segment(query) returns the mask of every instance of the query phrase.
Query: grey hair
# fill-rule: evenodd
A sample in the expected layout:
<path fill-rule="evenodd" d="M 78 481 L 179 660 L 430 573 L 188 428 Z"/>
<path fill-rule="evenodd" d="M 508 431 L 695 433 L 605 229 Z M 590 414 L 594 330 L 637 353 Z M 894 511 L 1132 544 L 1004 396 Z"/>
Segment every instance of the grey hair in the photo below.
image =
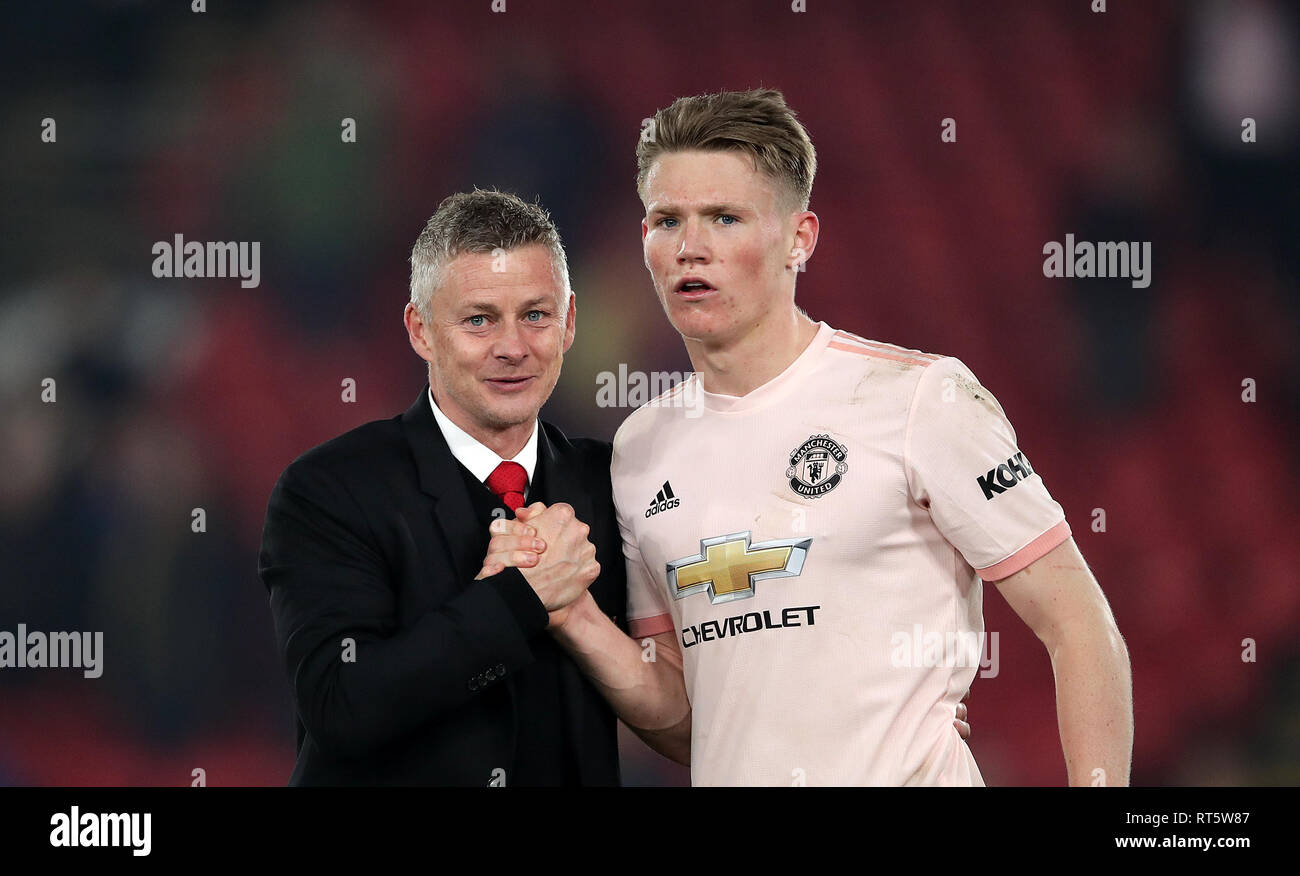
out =
<path fill-rule="evenodd" d="M 492 253 L 498 250 L 509 251 L 528 245 L 538 244 L 549 248 L 553 266 L 564 290 L 562 318 L 566 317 L 572 292 L 565 253 L 556 227 L 547 210 L 539 204 L 531 204 L 510 193 L 475 188 L 472 192 L 451 195 L 442 201 L 418 237 L 411 252 L 410 300 L 425 321 L 432 321 L 431 304 L 433 292 L 442 281 L 442 274 L 447 264 L 463 253 Z"/>

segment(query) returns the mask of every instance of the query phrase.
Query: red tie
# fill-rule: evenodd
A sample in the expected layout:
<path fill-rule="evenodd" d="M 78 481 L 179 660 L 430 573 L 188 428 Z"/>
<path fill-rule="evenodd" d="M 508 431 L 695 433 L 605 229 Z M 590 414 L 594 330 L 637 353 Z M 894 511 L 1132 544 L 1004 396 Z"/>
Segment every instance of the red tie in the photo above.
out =
<path fill-rule="evenodd" d="M 517 463 L 508 461 L 500 463 L 487 479 L 486 484 L 504 503 L 512 511 L 516 511 L 524 502 L 524 493 L 528 480 L 527 473 L 523 466 Z"/>

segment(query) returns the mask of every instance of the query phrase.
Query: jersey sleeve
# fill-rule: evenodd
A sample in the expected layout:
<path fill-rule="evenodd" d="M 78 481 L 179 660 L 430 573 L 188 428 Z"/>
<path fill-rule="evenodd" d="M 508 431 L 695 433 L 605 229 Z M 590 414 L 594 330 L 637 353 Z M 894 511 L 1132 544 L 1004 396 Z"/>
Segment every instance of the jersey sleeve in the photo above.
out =
<path fill-rule="evenodd" d="M 674 630 L 674 623 L 658 578 L 650 570 L 641 553 L 627 510 L 627 503 L 617 500 L 627 492 L 620 489 L 620 470 L 626 458 L 620 451 L 620 442 L 616 436 L 611 467 L 616 503 L 617 518 L 626 564 L 628 628 L 630 636 L 638 639 Z"/>
<path fill-rule="evenodd" d="M 1017 444 L 1016 434 L 998 401 L 959 359 L 947 356 L 926 367 L 920 376 L 909 411 L 904 444 L 904 465 L 912 499 L 928 511 L 937 528 L 986 582 L 995 582 L 1016 573 L 1067 540 L 1071 533 L 1063 511 Z"/>

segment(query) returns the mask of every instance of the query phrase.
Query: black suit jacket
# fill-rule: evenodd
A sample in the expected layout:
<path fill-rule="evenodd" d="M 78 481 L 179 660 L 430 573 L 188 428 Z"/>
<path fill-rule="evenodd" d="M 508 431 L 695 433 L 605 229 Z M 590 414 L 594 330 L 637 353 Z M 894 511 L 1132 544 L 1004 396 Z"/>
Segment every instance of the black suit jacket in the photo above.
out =
<path fill-rule="evenodd" d="M 403 415 L 363 425 L 301 455 L 281 475 L 269 500 L 258 571 L 269 592 L 278 646 L 289 676 L 297 714 L 297 761 L 291 785 L 487 785 L 503 769 L 508 786 L 517 738 L 529 728 L 516 726 L 512 674 L 534 660 L 529 643 L 546 634 L 546 610 L 517 569 L 475 582 L 482 564 L 481 533 L 465 480 L 434 419 L 426 389 Z M 610 444 L 566 437 L 552 425 L 541 424 L 537 455 L 549 503 L 568 502 L 588 525 L 602 573 L 589 589 L 603 611 L 625 629 L 625 570 L 610 483 Z M 619 784 L 615 715 L 565 652 L 560 662 L 560 710 L 583 785 Z M 354 660 L 344 660 L 348 638 L 354 643 Z"/>

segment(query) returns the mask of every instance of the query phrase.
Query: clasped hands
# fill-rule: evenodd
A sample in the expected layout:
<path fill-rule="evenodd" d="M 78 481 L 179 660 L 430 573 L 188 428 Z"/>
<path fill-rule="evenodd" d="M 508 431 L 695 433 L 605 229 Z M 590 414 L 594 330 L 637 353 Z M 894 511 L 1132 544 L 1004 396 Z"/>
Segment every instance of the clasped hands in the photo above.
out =
<path fill-rule="evenodd" d="M 594 602 L 587 589 L 599 574 L 600 568 L 594 547 L 588 538 L 590 528 L 577 519 L 573 508 L 564 502 L 549 506 L 538 502 L 518 509 L 514 520 L 495 519 L 489 527 L 492 536 L 482 568 L 475 580 L 501 573 L 507 567 L 517 567 L 543 603 L 550 617 L 548 630 L 563 625 L 575 608 L 581 609 Z M 957 705 L 953 724 L 963 739 L 969 739 L 971 732 L 966 704 L 962 702 Z"/>
<path fill-rule="evenodd" d="M 516 519 L 495 519 L 489 527 L 492 537 L 481 570 L 475 580 L 498 574 L 508 567 L 517 568 L 542 602 L 550 617 L 548 628 L 554 628 L 564 623 L 573 607 L 590 599 L 588 588 L 600 574 L 595 548 L 589 539 L 590 528 L 576 517 L 573 507 L 562 502 L 550 506 L 537 502 L 516 511 Z"/>

